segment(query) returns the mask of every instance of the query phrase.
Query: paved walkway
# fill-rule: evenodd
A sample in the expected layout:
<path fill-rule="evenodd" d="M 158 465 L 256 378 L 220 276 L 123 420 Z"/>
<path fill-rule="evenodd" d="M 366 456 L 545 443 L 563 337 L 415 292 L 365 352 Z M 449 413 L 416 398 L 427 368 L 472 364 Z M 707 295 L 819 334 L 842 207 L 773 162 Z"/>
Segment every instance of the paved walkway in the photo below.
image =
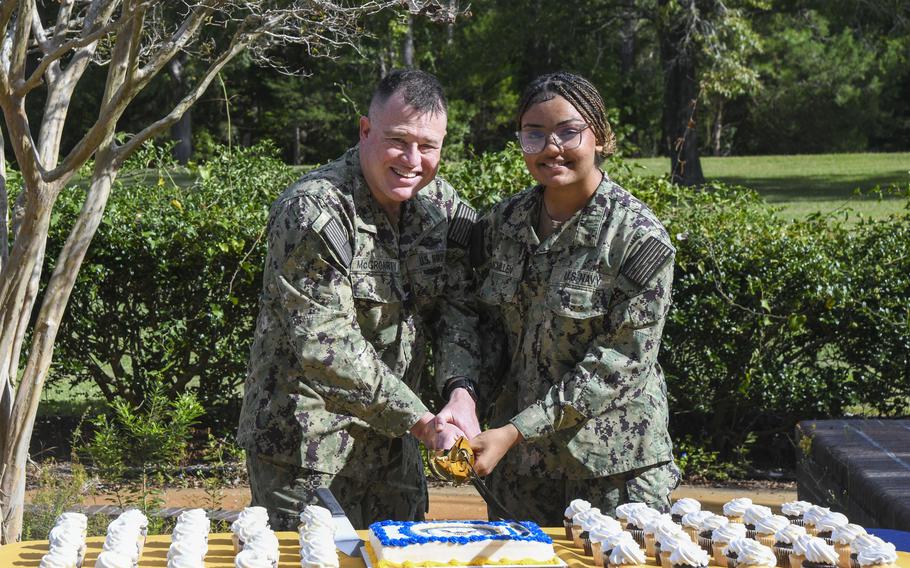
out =
<path fill-rule="evenodd" d="M 461 486 L 443 486 L 430 488 L 430 504 L 429 519 L 486 519 L 486 507 L 481 497 L 471 485 Z M 720 512 L 724 503 L 736 497 L 750 497 L 756 503 L 777 508 L 783 502 L 797 499 L 795 490 L 762 490 L 708 487 L 683 485 L 673 493 L 673 500 L 688 496 L 698 499 L 705 509 Z M 202 489 L 171 489 L 164 495 L 165 505 L 164 516 L 177 516 L 183 509 L 198 507 L 211 509 L 214 505 Z M 218 519 L 232 520 L 238 511 L 250 503 L 249 487 L 227 489 L 217 508 L 223 510 L 211 517 Z M 89 513 L 117 515 L 116 500 L 110 496 L 89 496 L 82 502 Z M 26 501 L 30 502 L 30 494 L 26 495 Z"/>

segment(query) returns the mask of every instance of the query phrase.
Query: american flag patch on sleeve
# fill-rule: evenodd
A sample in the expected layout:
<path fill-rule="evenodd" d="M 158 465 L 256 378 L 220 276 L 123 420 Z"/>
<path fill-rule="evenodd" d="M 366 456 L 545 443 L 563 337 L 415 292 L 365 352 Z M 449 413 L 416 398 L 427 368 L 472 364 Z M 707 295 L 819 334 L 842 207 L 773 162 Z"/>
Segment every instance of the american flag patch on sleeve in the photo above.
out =
<path fill-rule="evenodd" d="M 673 254 L 673 249 L 653 236 L 648 238 L 624 264 L 620 272 L 631 281 L 640 286 L 644 286 Z"/>
<path fill-rule="evenodd" d="M 469 243 L 472 228 L 479 216 L 474 209 L 464 203 L 459 203 L 450 222 L 448 234 L 448 241 L 454 242 L 462 247 L 467 247 Z"/>
<path fill-rule="evenodd" d="M 339 222 L 338 220 L 333 218 L 326 223 L 320 231 L 323 238 L 332 250 L 338 260 L 346 268 L 350 266 L 352 259 L 352 252 L 347 232 Z"/>

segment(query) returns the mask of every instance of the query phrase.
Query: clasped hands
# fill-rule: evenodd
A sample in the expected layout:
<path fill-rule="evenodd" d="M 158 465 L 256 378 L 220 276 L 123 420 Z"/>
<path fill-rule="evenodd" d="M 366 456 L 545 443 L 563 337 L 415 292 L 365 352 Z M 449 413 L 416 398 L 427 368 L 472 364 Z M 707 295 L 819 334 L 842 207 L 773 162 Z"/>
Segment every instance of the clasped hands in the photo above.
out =
<path fill-rule="evenodd" d="M 464 389 L 455 389 L 448 402 L 437 415 L 426 412 L 417 423 L 409 431 L 429 449 L 450 449 L 461 435 L 469 440 L 475 455 L 474 470 L 481 476 L 488 475 L 511 448 L 523 439 L 519 431 L 511 424 L 481 432 L 473 398 Z"/>

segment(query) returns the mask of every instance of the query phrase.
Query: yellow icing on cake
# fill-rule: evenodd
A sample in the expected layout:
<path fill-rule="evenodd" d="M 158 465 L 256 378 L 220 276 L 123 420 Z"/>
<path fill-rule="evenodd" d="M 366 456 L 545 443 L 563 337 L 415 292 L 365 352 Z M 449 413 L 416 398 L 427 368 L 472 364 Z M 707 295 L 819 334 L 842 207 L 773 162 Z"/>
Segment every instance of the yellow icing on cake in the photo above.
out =
<path fill-rule="evenodd" d="M 431 561 L 426 561 L 417 563 L 408 561 L 402 564 L 397 564 L 384 560 L 378 561 L 370 542 L 364 542 L 363 548 L 369 556 L 373 568 L 433 568 L 457 566 L 466 566 L 466 565 L 456 561 L 445 562 Z M 493 566 L 532 565 L 536 566 L 545 565 L 563 566 L 565 564 L 557 555 L 547 561 L 543 561 L 531 559 L 516 560 L 504 559 L 496 561 L 492 561 L 484 557 L 478 557 L 474 558 L 472 563 L 467 566 L 480 566 L 484 565 Z"/>

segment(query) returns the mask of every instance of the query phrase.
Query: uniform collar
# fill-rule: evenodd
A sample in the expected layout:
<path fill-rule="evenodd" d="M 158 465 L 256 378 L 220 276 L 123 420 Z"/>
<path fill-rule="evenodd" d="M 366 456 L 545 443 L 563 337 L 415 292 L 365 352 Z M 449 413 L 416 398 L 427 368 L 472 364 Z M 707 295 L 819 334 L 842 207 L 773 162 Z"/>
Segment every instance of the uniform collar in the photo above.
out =
<path fill-rule="evenodd" d="M 401 211 L 401 220 L 398 227 L 393 227 L 385 212 L 374 197 L 364 177 L 360 164 L 359 145 L 348 151 L 345 160 L 350 159 L 352 176 L 352 196 L 357 213 L 356 228 L 377 235 L 380 240 L 399 241 L 403 247 L 413 246 L 434 227 L 444 220 L 445 216 L 438 208 L 433 206 L 429 198 L 424 196 L 424 192 L 430 190 L 437 182 L 433 181 L 413 198 L 403 203 Z M 401 227 L 401 235 L 394 237 Z"/>
<path fill-rule="evenodd" d="M 539 185 L 519 196 L 506 211 L 501 228 L 502 234 L 524 244 L 531 251 L 543 252 L 562 249 L 573 243 L 580 246 L 594 247 L 598 246 L 601 229 L 605 218 L 610 209 L 610 200 L 609 195 L 612 183 L 604 173 L 603 179 L 587 204 L 571 218 L 566 221 L 567 225 L 556 235 L 555 240 L 545 242 L 546 247 L 540 247 L 540 242 L 535 231 L 538 221 L 539 209 L 542 205 L 543 187 Z"/>

